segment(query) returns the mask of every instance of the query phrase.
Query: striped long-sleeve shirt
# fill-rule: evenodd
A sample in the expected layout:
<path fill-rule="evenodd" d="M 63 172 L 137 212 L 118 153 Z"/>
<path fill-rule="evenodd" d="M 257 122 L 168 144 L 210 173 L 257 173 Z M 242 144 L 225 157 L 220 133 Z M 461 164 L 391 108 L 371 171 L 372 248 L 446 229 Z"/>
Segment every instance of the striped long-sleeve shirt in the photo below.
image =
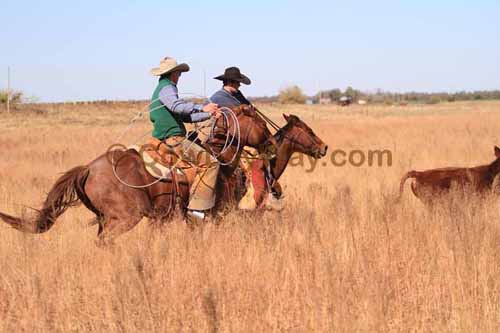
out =
<path fill-rule="evenodd" d="M 178 93 L 178 89 L 174 84 L 168 85 L 162 88 L 159 93 L 159 98 L 163 105 L 164 105 L 173 113 L 180 115 L 182 120 L 186 122 L 192 123 L 204 121 L 210 118 L 210 114 L 202 111 L 203 107 L 203 104 L 198 104 L 179 98 Z"/>

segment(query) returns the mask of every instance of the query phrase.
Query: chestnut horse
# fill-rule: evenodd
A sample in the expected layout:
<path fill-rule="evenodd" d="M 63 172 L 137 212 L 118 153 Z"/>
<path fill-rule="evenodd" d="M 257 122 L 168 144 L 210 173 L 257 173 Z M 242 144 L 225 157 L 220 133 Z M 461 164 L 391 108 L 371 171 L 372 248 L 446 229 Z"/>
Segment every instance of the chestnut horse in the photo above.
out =
<path fill-rule="evenodd" d="M 76 167 L 66 172 L 58 179 L 49 192 L 42 208 L 38 210 L 34 219 L 24 219 L 5 214 L 0 212 L 0 219 L 20 231 L 34 233 L 42 233 L 48 231 L 53 225 L 58 217 L 65 212 L 67 208 L 77 205 L 81 202 L 97 216 L 96 221 L 99 225 L 98 236 L 101 243 L 105 243 L 131 229 L 144 217 L 159 220 L 167 220 L 171 217 L 177 201 L 181 201 L 180 209 L 184 212 L 189 198 L 189 185 L 178 186 L 170 179 L 158 181 L 147 172 L 142 159 L 134 149 L 120 151 L 108 151 L 86 165 Z M 239 122 L 231 122 L 223 117 L 217 120 L 213 137 L 207 142 L 213 151 L 220 153 L 219 160 L 224 163 L 233 160 L 232 164 L 221 167 L 218 184 L 223 183 L 231 174 L 237 164 L 243 145 L 258 147 L 273 138 L 264 121 L 253 109 L 246 107 L 236 107 L 232 111 Z M 231 149 L 221 150 L 228 138 L 229 133 L 238 133 L 239 138 L 233 139 Z M 224 187 L 222 184 L 216 191 L 219 204 Z M 136 188 L 125 185 L 124 183 L 136 185 L 153 184 L 143 188 Z"/>
<path fill-rule="evenodd" d="M 319 159 L 325 156 L 327 152 L 328 146 L 314 133 L 312 129 L 297 116 L 283 114 L 284 119 L 288 122 L 286 125 L 280 128 L 274 136 L 276 141 L 275 145 L 276 149 L 275 157 L 270 160 L 270 170 L 274 184 L 266 185 L 265 174 L 265 162 L 261 159 L 256 159 L 252 162 L 251 171 L 252 181 L 254 188 L 254 200 L 258 204 L 258 208 L 262 208 L 271 186 L 278 196 L 281 196 L 281 190 L 280 186 L 277 182 L 285 170 L 288 164 L 290 159 L 294 153 L 300 153 Z M 242 171 L 240 174 L 235 174 L 235 176 L 240 175 L 244 178 L 234 182 L 236 187 L 233 192 L 233 203 L 236 205 L 246 192 L 246 185 L 245 176 Z"/>
<path fill-rule="evenodd" d="M 411 187 L 413 194 L 428 206 L 432 206 L 436 199 L 442 199 L 455 192 L 470 195 L 480 196 L 486 194 L 492 190 L 495 177 L 500 173 L 500 148 L 495 146 L 494 151 L 496 159 L 492 163 L 485 165 L 469 168 L 446 168 L 434 169 L 423 171 L 409 171 L 403 177 L 400 183 L 400 190 L 399 199 L 402 195 L 404 190 L 404 185 L 407 179 L 414 177 L 415 181 L 411 183 Z"/>

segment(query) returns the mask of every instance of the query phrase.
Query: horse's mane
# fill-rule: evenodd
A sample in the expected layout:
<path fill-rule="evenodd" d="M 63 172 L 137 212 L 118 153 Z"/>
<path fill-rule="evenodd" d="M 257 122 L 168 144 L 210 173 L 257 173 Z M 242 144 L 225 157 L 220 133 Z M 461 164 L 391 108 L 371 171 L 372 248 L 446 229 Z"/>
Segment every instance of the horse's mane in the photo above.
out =
<path fill-rule="evenodd" d="M 276 141 L 281 143 L 284 139 L 285 135 L 290 129 L 293 125 L 292 122 L 288 121 L 286 125 L 280 128 L 274 135 Z"/>

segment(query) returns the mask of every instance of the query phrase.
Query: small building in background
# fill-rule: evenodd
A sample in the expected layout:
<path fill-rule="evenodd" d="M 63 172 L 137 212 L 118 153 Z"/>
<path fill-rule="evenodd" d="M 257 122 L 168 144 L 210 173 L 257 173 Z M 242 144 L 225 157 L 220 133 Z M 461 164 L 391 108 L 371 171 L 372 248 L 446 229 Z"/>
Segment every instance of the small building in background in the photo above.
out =
<path fill-rule="evenodd" d="M 367 101 L 365 100 L 358 100 L 358 104 L 361 105 L 366 105 L 367 103 Z"/>
<path fill-rule="evenodd" d="M 331 104 L 332 102 L 332 98 L 331 100 L 330 96 L 320 96 L 318 102 L 320 104 Z"/>

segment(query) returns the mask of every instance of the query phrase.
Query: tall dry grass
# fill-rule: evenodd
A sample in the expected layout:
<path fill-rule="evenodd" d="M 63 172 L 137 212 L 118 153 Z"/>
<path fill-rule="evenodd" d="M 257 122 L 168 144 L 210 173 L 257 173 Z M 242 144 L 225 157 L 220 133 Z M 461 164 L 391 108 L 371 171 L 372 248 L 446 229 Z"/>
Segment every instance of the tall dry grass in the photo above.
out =
<path fill-rule="evenodd" d="M 406 108 L 372 107 L 262 107 L 278 122 L 281 112 L 294 113 L 303 118 L 332 149 L 392 149 L 394 164 L 390 167 L 336 167 L 319 163 L 312 174 L 299 167 L 289 168 L 283 178 L 287 207 L 282 214 L 268 213 L 257 219 L 233 213 L 220 225 L 209 225 L 192 231 L 180 221 L 174 221 L 160 230 L 149 226 L 146 220 L 118 241 L 117 247 L 107 252 L 94 246 L 96 227 L 86 225 L 92 215 L 82 207 L 70 210 L 44 235 L 25 235 L 4 225 L 0 225 L 0 330 L 5 331 L 379 331 L 498 331 L 500 327 L 500 229 L 498 200 L 428 211 L 407 190 L 400 205 L 393 204 L 401 175 L 410 168 L 421 169 L 453 165 L 476 165 L 493 161 L 493 144 L 500 144 L 500 103 L 480 102 Z M 115 141 L 131 117 L 131 110 L 76 109 L 0 116 L 0 210 L 22 215 L 25 205 L 37 207 L 60 172 L 93 159 Z M 127 133 L 123 141 L 128 144 L 149 130 L 146 120 Z"/>

